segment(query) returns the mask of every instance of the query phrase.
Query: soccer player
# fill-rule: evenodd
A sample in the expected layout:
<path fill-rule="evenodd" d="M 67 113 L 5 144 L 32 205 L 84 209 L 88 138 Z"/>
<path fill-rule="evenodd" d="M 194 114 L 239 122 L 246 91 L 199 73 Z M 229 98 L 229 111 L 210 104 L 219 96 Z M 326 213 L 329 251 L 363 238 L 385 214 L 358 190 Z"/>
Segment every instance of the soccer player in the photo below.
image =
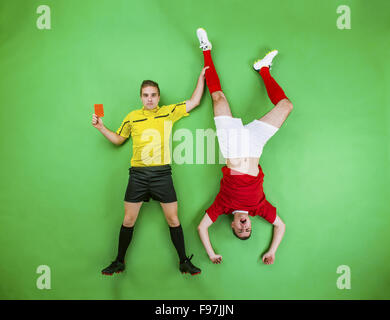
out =
<path fill-rule="evenodd" d="M 111 264 L 102 270 L 103 274 L 110 275 L 124 271 L 125 267 L 125 255 L 132 238 L 134 226 L 140 209 L 143 203 L 153 199 L 160 202 L 164 214 L 169 227 L 171 239 L 179 257 L 179 270 L 183 273 L 198 274 L 202 271 L 191 263 L 192 254 L 189 258 L 186 254 L 183 231 L 178 216 L 178 208 L 176 194 L 172 179 L 170 161 L 170 150 L 169 143 L 173 124 L 183 117 L 188 116 L 190 111 L 199 105 L 204 89 L 205 67 L 199 76 L 196 87 L 190 99 L 180 103 L 162 106 L 158 106 L 160 99 L 160 89 L 156 82 L 146 79 L 141 85 L 140 94 L 143 107 L 128 114 L 116 132 L 110 130 L 104 126 L 102 119 L 94 114 L 92 116 L 92 125 L 102 133 L 108 140 L 117 145 L 121 145 L 131 136 L 133 140 L 133 150 L 128 184 L 124 199 L 124 218 L 120 230 L 117 256 Z"/>
<path fill-rule="evenodd" d="M 276 212 L 276 208 L 267 201 L 263 191 L 263 171 L 259 164 L 259 160 L 264 146 L 269 139 L 277 132 L 292 110 L 292 104 L 281 88 L 270 74 L 270 69 L 272 62 L 278 51 L 271 51 L 262 59 L 254 63 L 253 68 L 263 79 L 269 98 L 275 106 L 272 110 L 262 117 L 244 126 L 241 119 L 233 117 L 227 99 L 222 91 L 220 82 L 211 57 L 212 46 L 204 29 L 198 28 L 197 34 L 204 57 L 204 65 L 209 67 L 205 75 L 208 88 L 212 98 L 213 104 L 214 117 L 220 149 L 222 154 L 226 160 L 226 165 L 222 169 L 223 176 L 221 180 L 220 190 L 211 206 L 207 210 L 198 227 L 199 236 L 211 261 L 216 264 L 222 263 L 222 256 L 214 252 L 209 238 L 208 229 L 217 219 L 221 214 L 233 215 L 231 226 L 234 235 L 242 240 L 248 239 L 252 232 L 250 216 L 260 216 L 273 225 L 273 238 L 269 250 L 261 257 L 264 264 L 273 264 L 275 260 L 275 254 L 285 232 L 285 225 Z"/>

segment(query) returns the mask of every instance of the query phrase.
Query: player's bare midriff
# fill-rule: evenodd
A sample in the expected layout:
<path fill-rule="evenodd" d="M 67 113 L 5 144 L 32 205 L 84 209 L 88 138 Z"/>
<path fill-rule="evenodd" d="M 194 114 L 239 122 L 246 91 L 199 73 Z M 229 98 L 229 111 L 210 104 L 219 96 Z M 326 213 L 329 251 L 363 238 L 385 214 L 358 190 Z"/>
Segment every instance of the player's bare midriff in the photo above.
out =
<path fill-rule="evenodd" d="M 251 157 L 247 157 L 243 158 L 231 158 L 227 159 L 227 167 L 238 172 L 254 176 L 257 176 L 259 172 L 258 166 L 259 160 L 259 158 Z"/>

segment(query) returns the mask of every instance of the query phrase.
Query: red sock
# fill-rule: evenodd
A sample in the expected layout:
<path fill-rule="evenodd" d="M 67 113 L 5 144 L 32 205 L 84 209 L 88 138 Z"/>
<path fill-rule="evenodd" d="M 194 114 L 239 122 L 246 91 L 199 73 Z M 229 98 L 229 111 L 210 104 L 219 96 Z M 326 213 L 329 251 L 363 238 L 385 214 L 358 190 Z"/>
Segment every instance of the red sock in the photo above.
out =
<path fill-rule="evenodd" d="M 211 52 L 212 51 L 208 50 L 207 51 L 203 51 L 204 59 L 204 67 L 209 66 L 209 67 L 206 71 L 205 75 L 207 87 L 208 87 L 210 94 L 216 91 L 222 91 L 220 81 L 213 63 L 211 56 Z"/>
<path fill-rule="evenodd" d="M 261 76 L 263 80 L 269 97 L 272 103 L 275 105 L 280 101 L 283 99 L 287 99 L 286 95 L 282 89 L 271 75 L 270 75 L 268 67 L 264 67 L 260 69 L 259 73 Z"/>

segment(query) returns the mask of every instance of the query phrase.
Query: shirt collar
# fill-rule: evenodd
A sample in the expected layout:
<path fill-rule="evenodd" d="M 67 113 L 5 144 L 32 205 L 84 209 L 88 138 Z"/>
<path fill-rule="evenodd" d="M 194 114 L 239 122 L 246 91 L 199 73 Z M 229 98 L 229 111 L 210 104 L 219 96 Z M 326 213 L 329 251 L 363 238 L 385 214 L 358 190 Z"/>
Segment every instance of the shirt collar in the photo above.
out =
<path fill-rule="evenodd" d="M 248 214 L 249 212 L 248 211 L 240 210 L 235 210 L 231 213 L 233 214 L 238 213 L 243 213 Z"/>
<path fill-rule="evenodd" d="M 143 114 L 146 116 L 154 115 L 157 114 L 160 108 L 159 106 L 155 106 L 157 107 L 151 110 L 147 110 L 143 105 L 142 110 Z"/>

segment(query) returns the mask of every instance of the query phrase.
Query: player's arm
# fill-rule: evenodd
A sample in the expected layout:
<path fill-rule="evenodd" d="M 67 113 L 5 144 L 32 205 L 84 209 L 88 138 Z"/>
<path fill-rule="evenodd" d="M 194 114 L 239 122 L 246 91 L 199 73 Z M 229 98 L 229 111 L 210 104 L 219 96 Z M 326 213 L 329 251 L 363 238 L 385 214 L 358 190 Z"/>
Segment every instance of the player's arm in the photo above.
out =
<path fill-rule="evenodd" d="M 92 125 L 97 129 L 111 142 L 116 145 L 121 145 L 127 139 L 123 137 L 105 127 L 103 123 L 102 119 L 95 114 L 93 114 L 92 119 Z"/>
<path fill-rule="evenodd" d="M 273 229 L 273 236 L 271 244 L 268 251 L 263 255 L 262 260 L 265 264 L 273 264 L 275 259 L 275 255 L 284 235 L 286 227 L 284 223 L 280 217 L 276 215 L 276 218 L 273 224 L 274 228 Z"/>
<path fill-rule="evenodd" d="M 190 99 L 186 101 L 186 112 L 189 112 L 200 104 L 200 103 L 204 90 L 205 72 L 208 67 L 204 67 L 206 68 L 203 68 L 199 77 L 197 83 L 196 87 Z"/>
<path fill-rule="evenodd" d="M 222 262 L 222 256 L 220 255 L 216 255 L 213 249 L 209 238 L 208 229 L 213 223 L 213 222 L 210 218 L 207 213 L 204 216 L 197 229 L 201 240 L 206 251 L 210 259 L 213 263 L 218 264 Z"/>

